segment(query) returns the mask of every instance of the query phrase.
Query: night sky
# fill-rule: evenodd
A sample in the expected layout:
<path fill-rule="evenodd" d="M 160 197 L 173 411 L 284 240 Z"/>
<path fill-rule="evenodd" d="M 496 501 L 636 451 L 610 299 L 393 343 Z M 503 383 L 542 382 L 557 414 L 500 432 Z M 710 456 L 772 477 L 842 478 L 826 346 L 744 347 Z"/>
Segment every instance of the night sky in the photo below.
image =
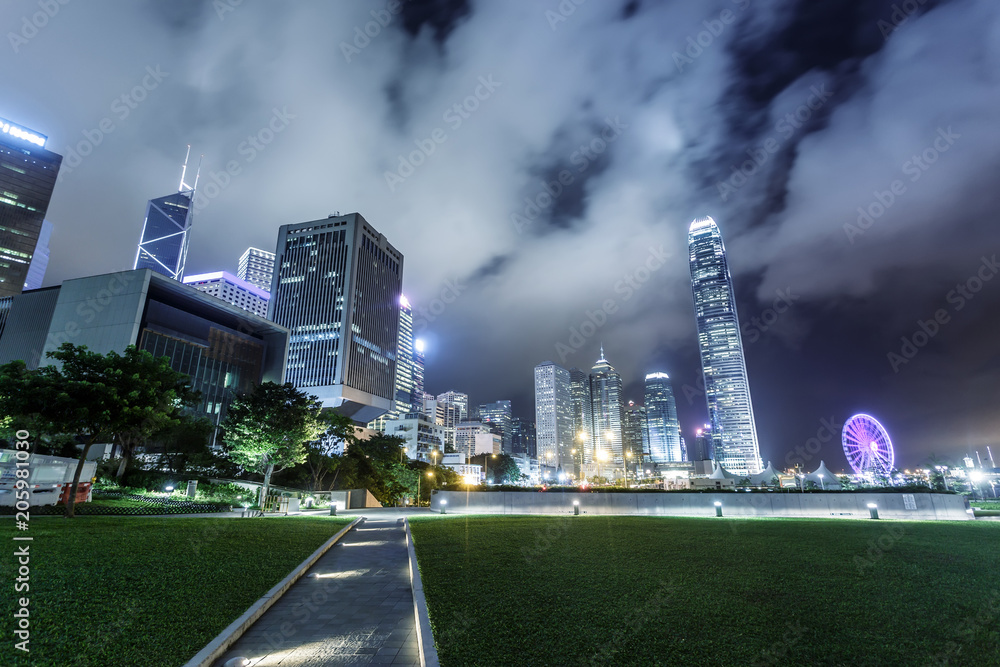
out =
<path fill-rule="evenodd" d="M 658 370 L 672 375 L 685 437 L 705 419 L 686 248 L 687 227 L 693 218 L 711 214 L 724 234 L 735 285 L 763 459 L 783 468 L 790 462 L 845 468 L 838 432 L 817 454 L 794 454 L 831 421 L 838 425 L 858 410 L 874 414 L 890 429 L 900 467 L 919 465 L 931 454 L 953 459 L 1000 442 L 1000 315 L 1000 188 L 1000 6 L 994 0 L 787 2 L 440 1 L 376 2 L 71 2 L 45 17 L 35 1 L 3 2 L 3 117 L 44 133 L 65 164 L 48 214 L 55 227 L 46 283 L 132 267 L 146 200 L 175 190 L 186 145 L 205 155 L 187 273 L 234 269 L 249 244 L 273 250 L 278 226 L 358 210 L 405 255 L 404 287 L 427 345 L 427 390 L 465 390 L 475 403 L 511 398 L 516 415 L 533 419 L 532 367 L 545 360 L 590 369 L 603 341 L 607 358 L 624 376 L 626 397 L 641 402 L 643 374 Z M 571 334 L 590 319 L 586 337 Z"/>

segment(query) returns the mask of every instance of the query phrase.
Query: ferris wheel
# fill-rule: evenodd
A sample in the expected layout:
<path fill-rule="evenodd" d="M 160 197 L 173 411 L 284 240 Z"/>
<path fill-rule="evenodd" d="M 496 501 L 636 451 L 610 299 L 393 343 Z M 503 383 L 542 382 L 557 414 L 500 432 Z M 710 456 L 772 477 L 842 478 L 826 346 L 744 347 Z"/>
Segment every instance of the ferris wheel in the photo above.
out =
<path fill-rule="evenodd" d="M 847 460 L 857 474 L 870 474 L 878 476 L 887 476 L 892 472 L 894 463 L 894 453 L 891 441 L 886 430 L 875 418 L 865 414 L 857 414 L 849 419 L 845 424 L 842 431 L 842 443 Z"/>

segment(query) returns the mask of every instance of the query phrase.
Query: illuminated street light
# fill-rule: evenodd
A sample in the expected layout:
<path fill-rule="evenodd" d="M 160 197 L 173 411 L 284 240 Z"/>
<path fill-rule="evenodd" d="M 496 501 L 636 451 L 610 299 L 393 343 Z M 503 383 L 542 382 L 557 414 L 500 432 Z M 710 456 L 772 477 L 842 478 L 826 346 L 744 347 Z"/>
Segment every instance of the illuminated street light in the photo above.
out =
<path fill-rule="evenodd" d="M 574 515 L 579 515 L 580 511 L 579 510 L 579 501 L 577 500 L 573 500 L 574 511 Z"/>
<path fill-rule="evenodd" d="M 713 503 L 715 507 L 717 517 L 721 517 L 723 516 L 722 505 L 721 501 L 714 501 L 714 503 Z"/>
<path fill-rule="evenodd" d="M 442 499 L 440 502 L 440 512 L 442 515 L 446 513 L 446 509 L 447 501 L 446 499 Z"/>
<path fill-rule="evenodd" d="M 879 519 L 877 504 L 873 503 L 868 503 L 867 506 L 869 510 L 871 519 Z"/>

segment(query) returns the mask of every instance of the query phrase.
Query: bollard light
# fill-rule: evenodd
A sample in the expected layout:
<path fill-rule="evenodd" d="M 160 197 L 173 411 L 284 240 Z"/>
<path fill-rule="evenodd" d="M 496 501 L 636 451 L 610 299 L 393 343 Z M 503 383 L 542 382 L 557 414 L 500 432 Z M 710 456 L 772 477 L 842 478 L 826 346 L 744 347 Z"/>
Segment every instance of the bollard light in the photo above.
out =
<path fill-rule="evenodd" d="M 867 506 L 869 510 L 871 519 L 879 519 L 877 504 L 873 503 L 868 503 Z"/>
<path fill-rule="evenodd" d="M 335 501 L 331 503 L 330 510 L 330 516 L 337 516 L 337 506 Z"/>
<path fill-rule="evenodd" d="M 447 500 L 443 499 L 440 502 L 440 512 L 442 515 L 446 513 L 446 510 Z"/>
<path fill-rule="evenodd" d="M 722 505 L 721 501 L 715 501 L 714 504 L 716 512 L 716 516 L 718 517 L 722 517 L 723 516 Z"/>
<path fill-rule="evenodd" d="M 574 515 L 579 515 L 580 513 L 579 503 L 578 499 L 573 501 L 574 511 Z"/>

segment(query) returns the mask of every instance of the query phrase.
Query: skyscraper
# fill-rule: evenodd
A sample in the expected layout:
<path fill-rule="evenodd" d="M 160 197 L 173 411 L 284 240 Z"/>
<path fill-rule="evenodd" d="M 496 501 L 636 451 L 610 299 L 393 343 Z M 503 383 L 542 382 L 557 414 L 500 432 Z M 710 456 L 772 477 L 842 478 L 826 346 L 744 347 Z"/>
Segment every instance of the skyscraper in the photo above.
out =
<path fill-rule="evenodd" d="M 28 281 L 29 266 L 33 261 L 46 214 L 62 161 L 62 156 L 45 149 L 46 136 L 0 118 L 0 297 L 20 294 Z"/>
<path fill-rule="evenodd" d="M 534 368 L 534 384 L 536 423 L 536 449 L 540 465 L 555 468 L 562 467 L 566 472 L 573 469 L 573 457 L 571 451 L 574 447 L 572 400 L 570 375 L 568 371 L 550 361 L 546 361 Z"/>
<path fill-rule="evenodd" d="M 641 463 L 645 454 L 649 451 L 649 439 L 647 417 L 647 411 L 645 407 L 636 405 L 630 400 L 627 408 L 624 412 L 624 419 L 622 431 L 623 439 L 623 447 L 626 453 L 626 457 L 633 466 Z"/>
<path fill-rule="evenodd" d="M 607 460 L 620 464 L 623 462 L 622 426 L 624 407 L 622 400 L 622 381 L 620 376 L 607 360 L 602 345 L 600 358 L 592 368 L 590 377 L 595 455 L 599 457 L 599 452 L 607 452 Z"/>
<path fill-rule="evenodd" d="M 424 344 L 423 340 L 419 339 L 414 339 L 413 344 L 412 371 L 413 380 L 412 401 L 412 410 L 419 413 L 423 410 L 424 378 L 425 367 Z"/>
<path fill-rule="evenodd" d="M 645 375 L 644 401 L 647 419 L 650 457 L 654 463 L 663 463 L 683 460 L 683 453 L 681 449 L 680 429 L 677 414 L 676 403 L 669 376 L 661 371 Z"/>
<path fill-rule="evenodd" d="M 403 256 L 357 212 L 318 220 L 281 226 L 279 230 L 275 265 L 277 274 L 273 282 L 268 319 L 291 329 L 286 380 L 301 389 L 320 398 L 324 406 L 333 407 L 358 423 L 367 423 L 391 409 L 395 393 L 395 377 Z"/>
<path fill-rule="evenodd" d="M 237 277 L 270 293 L 274 267 L 275 254 L 258 248 L 249 247 L 239 259 Z"/>
<path fill-rule="evenodd" d="M 436 399 L 439 403 L 443 403 L 455 406 L 458 410 L 457 421 L 464 421 L 470 419 L 469 404 L 469 398 L 467 394 L 451 390 L 450 391 L 437 395 Z"/>
<path fill-rule="evenodd" d="M 715 460 L 728 470 L 743 475 L 759 473 L 762 468 L 731 277 L 720 230 L 711 217 L 693 220 L 689 230 L 690 270 L 708 413 L 715 440 Z"/>
<path fill-rule="evenodd" d="M 411 412 L 418 412 L 413 409 L 413 348 L 412 311 L 409 301 L 401 294 L 399 304 L 399 316 L 396 355 L 395 388 L 394 402 L 390 410 L 368 424 L 368 428 L 378 431 L 386 431 L 386 426 L 389 421 L 401 419 Z"/>
<path fill-rule="evenodd" d="M 572 368 L 570 371 L 573 412 L 573 428 L 579 462 L 583 464 L 593 463 L 594 457 L 593 409 L 589 374 L 577 368 Z"/>
<path fill-rule="evenodd" d="M 513 453 L 512 444 L 512 418 L 511 401 L 506 400 L 481 405 L 478 407 L 479 419 L 484 423 L 491 424 L 499 428 L 502 438 L 502 451 L 507 454 Z"/>
<path fill-rule="evenodd" d="M 150 200 L 147 205 L 146 213 L 134 264 L 135 269 L 148 268 L 180 282 L 183 278 L 189 241 L 189 234 L 193 219 L 193 202 L 198 179 L 196 174 L 194 185 L 190 186 L 185 182 L 188 158 L 191 152 L 188 145 L 188 155 L 185 159 L 178 192 Z"/>
<path fill-rule="evenodd" d="M 535 442 L 535 425 L 533 421 L 525 420 L 516 417 L 512 419 L 512 449 L 514 454 L 527 456 L 533 458 L 537 457 Z"/>
<path fill-rule="evenodd" d="M 49 245 L 53 228 L 52 223 L 45 219 L 42 224 L 41 229 L 34 253 L 31 259 L 24 285 L 24 290 L 38 289 L 42 286 L 50 255 Z"/>

